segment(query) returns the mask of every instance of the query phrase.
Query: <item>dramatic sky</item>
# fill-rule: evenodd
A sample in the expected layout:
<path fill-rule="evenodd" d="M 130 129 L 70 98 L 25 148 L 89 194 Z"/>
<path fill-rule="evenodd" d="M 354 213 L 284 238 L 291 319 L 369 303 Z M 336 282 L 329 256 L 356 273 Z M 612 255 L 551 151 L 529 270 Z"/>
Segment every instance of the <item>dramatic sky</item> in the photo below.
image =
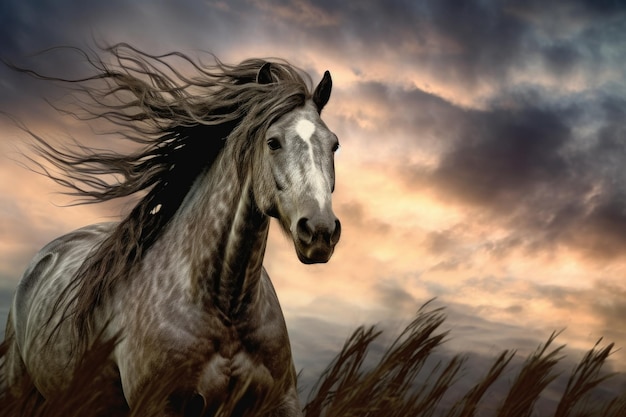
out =
<path fill-rule="evenodd" d="M 332 260 L 327 265 L 305 266 L 298 262 L 291 244 L 273 226 L 265 264 L 276 286 L 291 333 L 298 368 L 311 368 L 327 359 L 356 325 L 382 322 L 395 330 L 412 318 L 419 305 L 436 296 L 435 305 L 447 306 L 450 350 L 468 350 L 491 357 L 504 348 L 516 348 L 522 356 L 557 330 L 565 329 L 558 340 L 568 345 L 573 359 L 603 336 L 622 349 L 612 356 L 612 366 L 626 371 L 626 7 L 619 1 L 563 0 L 547 1 L 433 1 L 407 0 L 312 1 L 308 0 L 152 1 L 113 0 L 100 2 L 2 0 L 0 4 L 0 57 L 59 76 L 79 74 L 82 62 L 32 55 L 45 48 L 60 45 L 90 46 L 93 38 L 111 43 L 127 42 L 152 53 L 179 51 L 194 56 L 208 50 L 231 64 L 252 56 L 281 57 L 308 71 L 316 83 L 327 68 L 333 75 L 334 89 L 323 119 L 339 136 L 342 147 L 336 158 L 337 184 L 333 206 L 343 225 L 342 239 Z M 65 208 L 69 201 L 51 181 L 26 170 L 14 161 L 26 138 L 7 118 L 0 118 L 0 311 L 6 314 L 11 292 L 31 256 L 47 241 L 82 225 L 112 219 L 125 208 L 114 205 Z M 16 116 L 36 132 L 51 138 L 93 140 L 93 133 L 76 120 L 59 115 L 44 102 L 64 98 L 62 88 L 0 68 L 0 110 Z"/>

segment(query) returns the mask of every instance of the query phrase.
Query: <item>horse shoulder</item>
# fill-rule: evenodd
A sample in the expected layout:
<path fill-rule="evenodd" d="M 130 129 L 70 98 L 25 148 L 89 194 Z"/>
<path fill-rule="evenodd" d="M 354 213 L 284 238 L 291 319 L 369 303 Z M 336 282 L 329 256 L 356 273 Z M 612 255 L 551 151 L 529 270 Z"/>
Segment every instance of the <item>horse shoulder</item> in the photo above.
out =
<path fill-rule="evenodd" d="M 53 283 L 52 278 L 57 277 L 68 284 L 73 274 L 84 260 L 88 252 L 103 239 L 112 227 L 112 223 L 104 223 L 87 226 L 59 237 L 44 246 L 32 259 L 18 284 L 12 307 L 18 315 L 22 315 L 28 308 L 32 307 L 33 301 L 40 293 L 45 292 L 45 299 L 51 299 L 53 294 L 44 291 Z M 17 324 L 21 325 L 18 319 Z"/>
<path fill-rule="evenodd" d="M 41 329 L 60 330 L 54 326 L 58 319 L 54 316 L 64 309 L 54 310 L 55 305 L 69 284 L 73 275 L 89 252 L 104 236 L 111 229 L 111 224 L 96 224 L 79 229 L 55 239 L 43 247 L 32 259 L 18 285 L 13 300 L 11 310 L 16 342 L 25 361 L 27 367 L 44 366 L 40 361 L 42 350 L 46 344 L 47 338 L 50 333 Z"/>

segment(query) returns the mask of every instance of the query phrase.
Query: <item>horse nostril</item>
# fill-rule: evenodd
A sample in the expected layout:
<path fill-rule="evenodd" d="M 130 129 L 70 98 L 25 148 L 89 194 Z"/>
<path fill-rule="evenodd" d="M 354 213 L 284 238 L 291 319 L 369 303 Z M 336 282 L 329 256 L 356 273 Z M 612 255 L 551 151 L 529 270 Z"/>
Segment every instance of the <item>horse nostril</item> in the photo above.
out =
<path fill-rule="evenodd" d="M 335 227 L 330 237 L 330 242 L 333 246 L 334 245 L 338 242 L 341 234 L 341 224 L 339 220 L 335 220 Z"/>
<path fill-rule="evenodd" d="M 301 218 L 297 224 L 297 233 L 298 237 L 303 243 L 308 244 L 312 243 L 314 232 L 311 227 L 307 218 Z"/>
<path fill-rule="evenodd" d="M 335 219 L 333 223 L 327 224 L 318 224 L 305 217 L 299 220 L 297 224 L 297 236 L 301 243 L 308 245 L 312 244 L 315 241 L 333 246 L 338 242 L 341 234 L 341 225 L 339 221 Z"/>

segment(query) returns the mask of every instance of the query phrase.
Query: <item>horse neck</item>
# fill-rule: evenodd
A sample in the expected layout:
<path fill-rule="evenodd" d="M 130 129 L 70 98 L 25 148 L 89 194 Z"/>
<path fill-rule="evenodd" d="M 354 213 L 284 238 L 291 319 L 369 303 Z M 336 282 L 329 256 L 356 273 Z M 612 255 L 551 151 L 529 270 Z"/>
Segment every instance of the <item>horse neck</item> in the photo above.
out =
<path fill-rule="evenodd" d="M 234 163 L 235 158 L 225 149 L 210 168 L 197 179 L 189 194 L 172 223 L 170 231 L 174 231 L 178 241 L 179 255 L 184 259 L 189 271 L 188 282 L 192 298 L 211 308 L 216 308 L 228 318 L 232 318 L 253 301 L 259 289 L 262 266 L 269 228 L 269 219 L 256 208 L 251 187 L 251 169 L 242 176 L 238 171 Z"/>

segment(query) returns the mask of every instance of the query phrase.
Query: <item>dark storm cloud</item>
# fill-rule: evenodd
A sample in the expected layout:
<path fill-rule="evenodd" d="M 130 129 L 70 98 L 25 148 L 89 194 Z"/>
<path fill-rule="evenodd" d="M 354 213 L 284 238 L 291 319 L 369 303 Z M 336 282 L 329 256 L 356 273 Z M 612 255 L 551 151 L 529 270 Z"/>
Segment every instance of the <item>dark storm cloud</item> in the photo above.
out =
<path fill-rule="evenodd" d="M 431 178 L 468 200 L 473 200 L 488 204 L 492 201 L 508 199 L 510 193 L 519 201 L 520 194 L 528 192 L 530 188 L 546 182 L 559 181 L 563 176 L 567 176 L 569 168 L 559 152 L 569 138 L 569 130 L 556 113 L 536 108 L 526 108 L 515 111 L 510 111 L 497 109 L 487 112 L 476 112 L 469 115 L 464 136 L 453 151 L 446 154 Z"/>
<path fill-rule="evenodd" d="M 603 54 L 593 49 L 599 37 L 606 42 L 604 47 L 619 46 L 619 41 L 610 38 L 605 18 L 615 19 L 618 15 L 624 16 L 625 8 L 617 2 L 605 2 L 601 5 L 586 1 L 527 2 L 519 1 L 485 2 L 465 2 L 461 7 L 456 1 L 429 2 L 431 7 L 427 14 L 435 29 L 462 47 L 458 53 L 452 56 L 447 63 L 455 66 L 458 75 L 469 80 L 482 78 L 506 80 L 507 73 L 517 67 L 525 68 L 532 59 L 549 64 L 549 70 L 557 74 L 567 72 L 591 54 L 605 63 L 611 54 Z M 576 30 L 572 29 L 575 24 L 580 26 Z M 623 28 L 623 18 L 621 23 L 615 23 Z M 598 65 L 597 61 L 590 64 Z"/>
<path fill-rule="evenodd" d="M 368 56 L 394 60 L 399 64 L 411 62 L 439 73 L 444 78 L 473 83 L 479 78 L 501 78 L 522 56 L 526 47 L 526 33 L 531 30 L 531 24 L 506 11 L 502 5 L 482 2 L 464 2 L 462 6 L 453 1 L 442 1 L 434 2 L 401 0 L 383 1 L 374 0 L 364 1 L 330 2 L 282 1 L 269 0 L 241 1 L 234 2 L 240 7 L 252 4 L 262 14 L 288 25 L 297 15 L 305 16 L 302 4 L 324 12 L 326 24 L 316 24 L 314 20 L 298 29 L 311 37 L 307 40 L 323 48 L 326 44 L 329 55 L 347 57 Z M 365 67 L 353 68 L 359 73 L 367 73 L 369 69 Z M 290 13 L 275 14 L 275 10 L 290 10 Z"/>
<path fill-rule="evenodd" d="M 540 104 L 525 104 L 522 108 L 511 111 L 495 109 L 470 116 L 466 139 L 460 141 L 452 151 L 444 155 L 438 167 L 427 177 L 453 195 L 473 204 L 484 206 L 505 218 L 510 219 L 512 227 L 528 228 L 532 233 L 541 232 L 545 239 L 568 243 L 611 256 L 626 248 L 626 194 L 623 186 L 625 177 L 623 167 L 626 160 L 626 150 L 621 144 L 606 152 L 602 131 L 617 123 L 621 123 L 619 118 L 605 113 L 606 118 L 596 137 L 580 139 L 571 124 L 573 108 L 594 107 L 592 102 L 567 104 L 558 108 L 542 108 Z"/>
<path fill-rule="evenodd" d="M 205 3 L 186 0 L 174 3 L 162 0 L 153 1 L 148 3 L 123 0 L 114 0 L 106 2 L 95 2 L 87 1 L 78 3 L 70 0 L 38 0 L 29 2 L 9 1 L 3 2 L 0 18 L 1 27 L 0 32 L 3 52 L 10 56 L 29 55 L 42 49 L 64 45 L 82 46 L 91 45 L 92 38 L 105 42 L 120 42 L 119 35 L 137 35 L 133 38 L 124 41 L 148 43 L 152 40 L 158 40 L 163 36 L 172 40 L 188 39 L 201 29 L 203 35 L 207 35 L 222 27 L 218 18 Z M 124 29 L 121 33 L 117 32 L 120 27 Z"/>
<path fill-rule="evenodd" d="M 497 105 L 487 110 L 475 110 L 465 109 L 419 89 L 403 90 L 379 83 L 364 83 L 354 90 L 366 101 L 374 102 L 389 113 L 389 126 L 383 128 L 407 132 L 409 137 L 404 142 L 408 152 L 429 148 L 441 150 L 441 158 L 435 170 L 430 172 L 419 165 L 409 166 L 408 179 L 418 181 L 434 181 L 462 199 L 482 204 L 507 205 L 511 195 L 515 197 L 532 190 L 539 185 L 569 180 L 573 174 L 571 164 L 563 149 L 572 141 L 573 137 L 568 120 L 572 117 L 569 105 L 562 109 L 551 108 L 543 103 L 530 103 L 511 97 L 515 102 L 515 109 Z"/>
<path fill-rule="evenodd" d="M 583 93 L 555 96 L 550 91 L 534 87 L 520 87 L 503 91 L 481 110 L 463 108 L 417 88 L 405 89 L 379 83 L 361 83 L 350 93 L 385 110 L 388 124 L 378 130 L 374 127 L 370 133 L 371 146 L 405 147 L 397 153 L 398 170 L 410 187 L 434 189 L 443 199 L 484 209 L 484 217 L 507 224 L 514 232 L 506 240 L 507 245 L 524 243 L 530 249 L 559 243 L 577 247 L 596 257 L 619 257 L 626 248 L 626 132 L 623 122 L 626 118 L 626 98 L 605 88 L 591 89 Z M 439 155 L 434 167 L 411 162 L 410 155 L 426 151 Z M 401 143 L 374 143 L 381 135 L 394 136 L 402 134 Z M 433 250 L 442 245 L 440 237 L 433 236 Z M 455 237 L 448 236 L 446 241 L 454 241 Z"/>
<path fill-rule="evenodd" d="M 519 1 L 487 2 L 466 2 L 461 6 L 455 1 L 430 2 L 426 20 L 431 22 L 436 31 L 460 47 L 457 53 L 442 56 L 437 67 L 444 70 L 449 65 L 451 73 L 469 82 L 473 80 L 508 81 L 512 71 L 517 71 L 521 68 L 531 70 L 533 64 L 546 64 L 545 71 L 558 75 L 566 74 L 582 65 L 587 68 L 595 68 L 612 63 L 618 54 L 624 59 L 623 50 L 619 52 L 625 35 L 619 33 L 619 28 L 624 29 L 624 15 L 626 8 L 619 2 L 603 2 L 602 6 L 586 1 L 523 2 Z M 604 49 L 597 48 L 601 42 Z"/>
<path fill-rule="evenodd" d="M 90 36 L 89 25 L 99 10 L 93 10 L 94 5 L 90 6 L 88 2 L 72 3 L 63 1 L 55 2 L 41 1 L 27 2 L 7 1 L 2 3 L 0 15 L 0 59 L 11 64 L 24 67 L 33 67 L 32 61 L 36 61 L 36 69 L 48 75 L 71 77 L 75 73 L 76 61 L 67 61 L 67 54 L 59 53 L 49 54 L 33 60 L 33 55 L 46 49 L 63 45 L 84 46 L 84 41 Z M 37 81 L 30 77 L 12 70 L 3 64 L 0 67 L 0 110 L 6 111 L 10 108 L 13 115 L 23 108 L 29 111 L 42 96 L 50 98 L 55 89 L 53 83 Z M 112 9 L 119 9 L 120 4 L 114 1 L 109 4 Z"/>
<path fill-rule="evenodd" d="M 247 1 L 241 0 L 230 4 L 231 9 L 253 6 L 260 16 L 280 22 L 284 25 L 298 22 L 297 33 L 308 35 L 307 42 L 316 44 L 322 51 L 325 44 L 329 54 L 341 58 L 363 56 L 393 60 L 401 66 L 410 63 L 453 83 L 460 83 L 468 88 L 483 82 L 493 86 L 509 83 L 513 75 L 538 68 L 545 74 L 566 75 L 579 70 L 589 73 L 615 64 L 620 65 L 626 57 L 622 46 L 626 38 L 626 7 L 620 2 L 558 1 L 550 2 L 523 2 L 509 1 L 493 2 L 471 1 L 461 4 L 452 0 L 431 2 L 402 0 L 376 1 L 321 2 L 264 0 Z M 354 68 L 359 73 L 367 73 L 368 67 Z M 303 39 L 296 35 L 296 43 Z"/>
<path fill-rule="evenodd" d="M 107 2 L 84 2 L 39 0 L 30 2 L 6 1 L 0 7 L 0 58 L 15 65 L 35 70 L 46 75 L 67 78 L 77 78 L 87 75 L 91 68 L 85 63 L 85 58 L 75 51 L 63 50 L 41 53 L 45 50 L 62 46 L 77 47 L 86 50 L 97 49 L 96 45 L 109 45 L 121 42 L 127 42 L 141 49 L 158 54 L 173 51 L 205 50 L 220 53 L 229 50 L 233 44 L 244 44 L 245 31 L 234 28 L 246 28 L 238 14 L 229 14 L 227 20 L 222 11 L 211 7 L 203 2 L 190 1 L 172 2 L 167 1 L 141 2 L 114 0 Z M 5 111 L 6 107 L 28 108 L 30 104 L 44 97 L 50 100 L 64 92 L 53 83 L 37 81 L 31 77 L 12 71 L 4 65 L 0 65 L 0 104 Z"/>
<path fill-rule="evenodd" d="M 243 47 L 253 45 L 262 38 L 278 45 L 316 51 L 342 61 L 365 57 L 397 64 L 399 69 L 414 66 L 451 83 L 471 89 L 480 83 L 502 87 L 510 82 L 512 74 L 539 68 L 545 73 L 560 75 L 580 70 L 588 76 L 595 71 L 613 65 L 619 72 L 626 57 L 622 46 L 626 40 L 624 9 L 618 2 L 597 5 L 593 2 L 578 1 L 532 2 L 457 2 L 448 0 L 435 2 L 399 0 L 385 1 L 312 2 L 305 0 L 250 0 L 194 2 L 187 0 L 174 3 L 161 1 L 146 4 L 119 0 L 111 2 L 71 2 L 64 0 L 57 2 L 48 1 L 28 2 L 4 2 L 0 22 L 3 55 L 11 58 L 33 53 L 43 48 L 64 44 L 83 46 L 94 36 L 108 42 L 130 41 L 152 50 L 198 48 L 220 53 L 233 45 Z M 75 66 L 61 59 L 51 64 L 51 68 L 72 70 Z M 361 59 L 354 69 L 356 73 L 368 75 L 369 68 Z"/>
<path fill-rule="evenodd" d="M 499 2 L 467 1 L 461 5 L 452 0 L 434 2 L 401 0 L 382 1 L 376 0 L 343 2 L 295 0 L 248 0 L 195 2 L 187 0 L 174 3 L 159 1 L 148 4 L 119 0 L 104 2 L 41 1 L 34 2 L 4 2 L 0 19 L 0 36 L 5 51 L 12 55 L 60 44 L 76 44 L 89 38 L 91 33 L 116 37 L 116 30 L 104 30 L 105 22 L 109 28 L 123 28 L 122 34 L 137 35 L 149 30 L 152 38 L 167 37 L 187 42 L 205 38 L 205 47 L 235 40 L 242 45 L 255 41 L 251 36 L 259 34 L 285 44 L 302 42 L 302 35 L 307 35 L 307 42 L 326 46 L 337 53 L 352 55 L 368 52 L 371 57 L 397 55 L 392 58 L 430 67 L 441 74 L 471 83 L 478 79 L 495 81 L 506 77 L 510 70 L 526 66 L 530 58 L 544 60 L 554 72 L 567 71 L 585 60 L 596 67 L 616 58 L 616 48 L 626 36 L 623 32 L 625 8 L 618 2 L 556 1 L 548 3 L 503 1 Z M 278 37 L 288 26 L 291 37 Z M 595 48 L 600 42 L 605 48 Z"/>

